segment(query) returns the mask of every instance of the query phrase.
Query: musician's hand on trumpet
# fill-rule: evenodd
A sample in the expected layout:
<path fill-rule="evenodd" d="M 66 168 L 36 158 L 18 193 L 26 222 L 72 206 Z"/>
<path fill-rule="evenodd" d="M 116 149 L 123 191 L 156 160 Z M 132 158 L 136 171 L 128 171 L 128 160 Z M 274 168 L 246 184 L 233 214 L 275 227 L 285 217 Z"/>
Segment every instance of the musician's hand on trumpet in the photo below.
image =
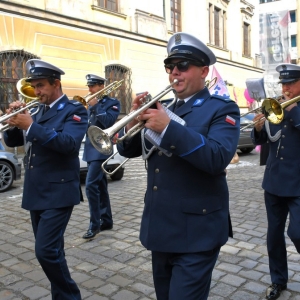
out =
<path fill-rule="evenodd" d="M 258 113 L 260 114 L 256 114 L 256 115 L 253 119 L 254 126 L 256 131 L 259 132 L 262 130 L 265 120 L 266 120 L 265 117 L 263 113 Z"/>
<path fill-rule="evenodd" d="M 11 116 L 10 118 L 6 120 L 6 123 L 11 127 L 16 127 L 20 129 L 27 130 L 33 122 L 33 120 L 28 110 L 26 109 L 21 112 Z M 6 114 L 11 114 L 19 109 L 20 109 L 26 106 L 26 104 L 19 101 L 15 101 L 10 104 L 8 109 L 6 110 Z"/>
<path fill-rule="evenodd" d="M 133 127 L 135 125 L 140 122 L 144 122 L 144 127 L 152 130 L 156 132 L 161 133 L 169 123 L 170 122 L 170 118 L 169 117 L 165 111 L 162 105 L 161 105 L 158 100 L 153 106 L 157 107 L 156 108 L 152 107 L 145 110 L 140 113 L 132 122 L 128 123 L 126 127 L 126 131 Z M 143 105 L 143 98 L 147 96 L 148 92 L 147 92 L 140 95 L 139 95 L 133 100 L 132 105 L 131 111 L 136 110 L 141 106 Z"/>

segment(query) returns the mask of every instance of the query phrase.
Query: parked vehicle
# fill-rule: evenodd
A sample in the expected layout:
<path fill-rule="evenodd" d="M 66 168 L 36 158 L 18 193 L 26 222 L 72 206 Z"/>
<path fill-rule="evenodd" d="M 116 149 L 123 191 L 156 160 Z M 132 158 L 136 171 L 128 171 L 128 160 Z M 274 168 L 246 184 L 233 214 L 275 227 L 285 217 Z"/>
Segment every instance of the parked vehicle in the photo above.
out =
<path fill-rule="evenodd" d="M 112 172 L 123 163 L 126 158 L 125 158 L 119 154 L 117 152 L 117 148 L 116 145 L 113 145 L 113 154 L 117 153 L 112 159 L 109 160 L 105 167 L 106 171 L 110 172 L 111 173 Z M 88 168 L 87 166 L 87 162 L 86 162 L 82 160 L 85 142 L 85 137 L 82 142 L 81 147 L 79 152 L 80 166 L 80 174 L 82 178 L 86 176 Z M 123 166 L 118 169 L 114 174 L 110 175 L 111 180 L 121 180 L 124 174 L 125 166 L 124 164 Z"/>
<path fill-rule="evenodd" d="M 242 131 L 240 131 L 240 136 L 237 148 L 238 149 L 243 153 L 250 153 L 253 149 L 254 151 L 255 146 L 252 142 L 251 136 L 251 132 L 254 126 L 253 125 L 249 127 Z M 253 123 L 253 119 L 255 115 L 254 113 L 248 113 L 250 114 L 246 115 L 240 119 L 240 127 L 241 129 L 247 125 L 251 123 Z"/>
<path fill-rule="evenodd" d="M 15 179 L 16 180 L 17 180 L 21 178 L 21 164 L 18 160 L 17 156 L 15 154 L 5 151 L 0 151 L 0 192 L 4 192 L 8 190 L 12 185 Z"/>

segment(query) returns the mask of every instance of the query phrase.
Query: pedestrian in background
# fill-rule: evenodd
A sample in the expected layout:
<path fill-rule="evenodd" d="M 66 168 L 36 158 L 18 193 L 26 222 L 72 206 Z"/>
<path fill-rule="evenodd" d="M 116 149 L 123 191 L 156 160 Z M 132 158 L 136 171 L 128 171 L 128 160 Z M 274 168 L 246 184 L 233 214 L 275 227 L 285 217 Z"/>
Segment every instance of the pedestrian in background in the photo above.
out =
<path fill-rule="evenodd" d="M 145 121 L 145 127 L 159 134 L 161 141 L 159 147 L 150 152 L 147 159 L 147 189 L 144 200 L 145 204 L 141 223 L 140 236 L 141 244 L 152 252 L 152 266 L 154 283 L 157 299 L 162 300 L 170 299 L 175 300 L 204 300 L 208 297 L 213 269 L 221 247 L 232 234 L 229 212 L 229 199 L 227 182 L 224 171 L 236 152 L 240 129 L 239 123 L 240 117 L 239 109 L 234 101 L 210 94 L 204 82 L 209 70 L 209 66 L 216 62 L 216 57 L 207 46 L 195 37 L 186 33 L 177 33 L 169 40 L 167 48 L 168 56 L 163 62 L 171 83 L 177 78 L 178 84 L 173 85 L 180 100 L 168 108 L 186 122 L 186 127 L 170 118 L 161 104 L 156 101 L 156 109 L 149 108 L 141 113 L 138 117 L 127 124 L 125 132 L 141 121 Z M 132 137 L 127 137 L 118 147 L 120 154 L 129 158 L 141 156 L 144 145 L 148 150 L 152 146 L 140 133 Z M 140 100 L 145 94 L 133 99 L 132 109 L 137 109 L 141 104 Z M 121 130 L 118 136 L 123 136 L 125 131 Z"/>

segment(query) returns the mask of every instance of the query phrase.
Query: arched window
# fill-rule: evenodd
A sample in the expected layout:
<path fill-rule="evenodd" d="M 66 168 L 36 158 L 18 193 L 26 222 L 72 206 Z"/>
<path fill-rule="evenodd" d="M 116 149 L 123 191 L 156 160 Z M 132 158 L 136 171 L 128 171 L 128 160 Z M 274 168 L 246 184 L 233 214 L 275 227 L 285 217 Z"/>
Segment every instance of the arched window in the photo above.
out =
<path fill-rule="evenodd" d="M 18 80 L 26 76 L 26 72 L 25 65 L 28 60 L 34 58 L 39 58 L 34 55 L 23 50 L 9 50 L 0 52 L 0 109 L 4 112 L 10 103 L 18 99 L 18 92 L 16 88 L 16 84 Z"/>
<path fill-rule="evenodd" d="M 115 81 L 119 81 L 123 79 L 124 79 L 124 81 L 122 85 L 117 89 L 110 94 L 110 96 L 116 98 L 120 101 L 121 105 L 121 114 L 128 114 L 128 113 L 130 109 L 132 100 L 131 77 L 131 70 L 128 68 L 122 65 L 118 64 L 113 64 L 115 65 L 107 65 L 105 68 L 105 78 L 108 80 L 107 85 Z"/>

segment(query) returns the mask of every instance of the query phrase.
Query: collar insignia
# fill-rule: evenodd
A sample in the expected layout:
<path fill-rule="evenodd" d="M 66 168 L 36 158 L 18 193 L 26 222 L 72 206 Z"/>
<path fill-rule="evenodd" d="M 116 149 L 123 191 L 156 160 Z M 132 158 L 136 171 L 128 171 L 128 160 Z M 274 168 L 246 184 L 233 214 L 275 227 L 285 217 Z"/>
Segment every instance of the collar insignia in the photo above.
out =
<path fill-rule="evenodd" d="M 193 104 L 192 107 L 197 106 L 201 106 L 204 100 L 203 98 L 199 99 L 196 99 Z"/>
<path fill-rule="evenodd" d="M 62 110 L 64 108 L 65 104 L 66 103 L 63 103 L 59 104 L 59 105 L 57 109 L 58 110 Z"/>

